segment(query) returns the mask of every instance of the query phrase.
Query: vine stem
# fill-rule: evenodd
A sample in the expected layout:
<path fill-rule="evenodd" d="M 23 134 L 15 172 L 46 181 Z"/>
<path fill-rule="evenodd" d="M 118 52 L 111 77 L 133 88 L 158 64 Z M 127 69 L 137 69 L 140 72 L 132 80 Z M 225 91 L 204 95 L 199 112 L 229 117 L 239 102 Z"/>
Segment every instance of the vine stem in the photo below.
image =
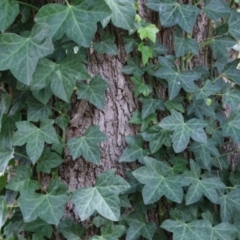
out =
<path fill-rule="evenodd" d="M 38 11 L 39 9 L 39 8 L 35 6 L 28 3 L 23 2 L 19 1 L 15 1 L 18 3 L 22 5 L 24 5 L 34 9 Z"/>
<path fill-rule="evenodd" d="M 28 156 L 21 154 L 17 152 L 14 152 L 14 154 L 15 154 L 22 157 L 26 158 L 30 160 L 30 158 Z"/>
<path fill-rule="evenodd" d="M 221 157 L 226 156 L 230 154 L 240 150 L 240 147 L 237 148 L 231 151 L 226 153 L 219 156 L 218 156 L 211 158 L 211 160 Z"/>

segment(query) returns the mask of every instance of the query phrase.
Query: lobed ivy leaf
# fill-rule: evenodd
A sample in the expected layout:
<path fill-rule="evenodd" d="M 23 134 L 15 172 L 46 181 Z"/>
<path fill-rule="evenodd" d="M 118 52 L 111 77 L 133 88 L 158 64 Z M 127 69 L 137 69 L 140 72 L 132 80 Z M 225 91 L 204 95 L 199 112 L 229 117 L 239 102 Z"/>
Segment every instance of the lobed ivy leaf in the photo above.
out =
<path fill-rule="evenodd" d="M 144 82 L 141 77 L 134 76 L 130 78 L 134 84 L 135 85 L 135 89 L 134 91 L 136 98 L 139 94 L 143 94 L 145 97 L 149 95 L 152 91 L 152 86 L 145 83 Z"/>
<path fill-rule="evenodd" d="M 231 15 L 228 20 L 228 32 L 236 39 L 240 39 L 239 27 L 240 23 L 240 13 L 237 12 L 233 10 L 231 13 Z"/>
<path fill-rule="evenodd" d="M 238 232 L 238 229 L 233 225 L 227 222 L 223 222 L 219 224 L 214 226 L 211 230 L 210 240 L 227 240 L 225 239 L 233 240 L 235 239 L 234 235 Z"/>
<path fill-rule="evenodd" d="M 101 235 L 99 236 L 95 235 L 88 240 L 118 240 L 125 232 L 126 231 L 125 226 L 121 225 L 114 225 L 110 223 L 101 227 Z"/>
<path fill-rule="evenodd" d="M 15 175 L 9 182 L 6 186 L 6 188 L 15 191 L 21 191 L 19 192 L 26 191 L 34 191 L 39 189 L 39 185 L 38 181 L 34 180 L 31 179 L 32 175 L 32 170 L 30 166 L 21 166 L 21 165 L 17 167 L 16 166 Z"/>
<path fill-rule="evenodd" d="M 175 0 L 148 0 L 146 4 L 146 6 L 155 11 L 159 11 L 160 21 L 162 26 L 167 27 L 171 27 L 177 24 L 184 30 L 189 33 L 192 32 L 194 24 L 195 24 L 197 16 L 200 12 L 200 9 L 196 7 L 193 5 L 184 4 L 180 4 Z"/>
<path fill-rule="evenodd" d="M 238 65 L 240 62 L 240 60 L 238 59 L 237 59 L 232 62 L 227 64 L 224 69 L 223 74 L 222 72 L 223 76 L 224 76 L 231 80 L 237 84 L 240 85 L 239 75 L 240 73 L 240 69 L 238 69 Z"/>
<path fill-rule="evenodd" d="M 81 82 L 77 84 L 78 89 L 77 93 L 78 97 L 78 99 L 81 99 L 88 100 L 88 101 L 99 109 L 102 110 L 104 109 L 105 99 L 105 90 L 107 89 L 108 85 L 108 83 L 102 79 L 103 78 L 99 75 L 95 75 L 91 80 L 89 84 L 86 84 Z"/>
<path fill-rule="evenodd" d="M 230 16 L 231 10 L 228 5 L 224 2 L 220 0 L 205 0 L 204 8 L 203 8 L 208 17 L 216 22 L 218 22 L 219 18 L 222 18 Z"/>
<path fill-rule="evenodd" d="M 49 144 L 55 143 L 59 143 L 59 141 L 55 130 L 53 126 L 52 127 L 53 121 L 54 120 L 45 120 L 43 121 L 42 121 L 39 128 L 27 121 L 21 121 L 16 123 L 16 125 L 18 129 L 15 133 L 13 137 L 13 145 L 16 146 L 21 146 L 26 143 L 26 150 L 29 157 L 33 164 L 38 160 L 42 153 L 44 148 L 44 142 L 48 143 Z"/>
<path fill-rule="evenodd" d="M 42 172 L 50 174 L 51 173 L 51 169 L 55 168 L 61 165 L 62 162 L 63 164 L 63 159 L 56 153 L 55 152 L 51 152 L 49 148 L 48 147 L 44 149 L 42 154 L 37 163 L 37 172 Z"/>
<path fill-rule="evenodd" d="M 186 181 L 191 185 L 188 189 L 186 196 L 186 205 L 189 205 L 194 203 L 200 200 L 203 195 L 207 197 L 212 203 L 218 203 L 219 197 L 219 196 L 216 190 L 226 188 L 225 184 L 220 181 L 219 178 L 215 177 L 205 177 L 201 174 L 201 170 L 199 166 L 192 160 L 190 162 L 190 166 L 191 170 L 189 171 L 184 172 L 184 176 Z"/>
<path fill-rule="evenodd" d="M 174 131 L 173 135 L 172 136 L 173 147 L 175 152 L 178 153 L 184 150 L 187 146 L 190 140 L 190 137 L 194 140 L 201 143 L 206 143 L 207 141 L 207 137 L 205 132 L 202 128 L 208 125 L 203 121 L 195 118 L 190 119 L 186 122 L 185 123 L 182 115 L 183 114 L 181 114 L 175 110 L 171 110 L 171 116 L 165 117 L 158 125 L 164 129 Z"/>
<path fill-rule="evenodd" d="M 14 158 L 14 149 L 10 150 L 4 147 L 5 146 L 0 146 L 0 160 L 1 158 L 0 165 L 0 171 L 1 173 L 5 173 L 6 170 L 8 166 L 9 161 Z"/>
<path fill-rule="evenodd" d="M 132 173 L 137 180 L 144 185 L 142 192 L 143 199 L 145 204 L 150 204 L 155 202 L 159 200 L 163 196 L 170 200 L 174 202 L 181 203 L 183 196 L 183 191 L 182 187 L 184 184 L 184 178 L 180 175 L 176 175 L 172 176 L 171 171 L 171 167 L 162 162 L 161 162 L 149 157 L 145 157 L 144 162 L 146 166 L 141 167 L 133 171 Z"/>
<path fill-rule="evenodd" d="M 134 214 L 128 215 L 125 219 L 127 222 L 129 226 L 129 227 L 126 234 L 126 240 L 137 240 L 141 236 L 147 239 L 151 240 L 153 237 L 157 229 L 157 227 L 155 223 L 151 222 L 146 223 L 146 222 L 143 215 L 138 213 L 136 213 Z"/>
<path fill-rule="evenodd" d="M 2 33 L 12 24 L 19 13 L 20 12 L 19 8 L 19 4 L 14 0 L 1 0 L 0 5 L 0 30 Z"/>
<path fill-rule="evenodd" d="M 82 156 L 88 161 L 93 163 L 99 165 L 100 161 L 100 151 L 98 147 L 97 148 L 97 143 L 104 141 L 107 139 L 106 135 L 101 132 L 98 126 L 90 126 L 85 132 L 82 137 L 75 137 L 70 139 L 67 143 L 67 145 L 70 151 L 70 153 L 74 160 L 79 157 Z"/>
<path fill-rule="evenodd" d="M 75 204 L 76 210 L 82 221 L 86 220 L 89 217 L 96 211 L 104 217 L 110 220 L 114 221 L 118 221 L 120 216 L 120 200 L 118 195 L 123 191 L 129 188 L 130 186 L 123 178 L 114 175 L 115 170 L 108 170 L 103 173 L 97 177 L 96 184 L 94 187 L 85 187 L 78 190 L 74 192 L 71 201 Z"/>
<path fill-rule="evenodd" d="M 149 38 L 154 44 L 156 41 L 156 35 L 159 31 L 159 29 L 155 26 L 157 25 L 152 24 L 148 24 L 150 25 L 140 27 L 137 31 L 141 39 L 142 40 L 146 38 Z"/>
<path fill-rule="evenodd" d="M 31 86 L 31 90 L 37 90 L 45 88 L 49 85 L 53 93 L 59 98 L 66 102 L 70 102 L 70 98 L 73 92 L 75 86 L 76 80 L 85 80 L 89 78 L 89 76 L 86 67 L 81 63 L 82 59 L 80 55 L 70 54 L 64 58 L 64 59 L 57 63 L 55 63 L 45 58 L 40 60 L 38 65 L 36 71 L 33 76 L 33 80 Z"/>
<path fill-rule="evenodd" d="M 127 37 L 123 37 L 124 45 L 125 50 L 127 54 L 128 54 L 133 51 L 133 50 L 137 48 L 137 47 L 140 43 L 139 39 L 137 38 L 138 39 L 131 37 L 133 36 L 125 36 Z"/>
<path fill-rule="evenodd" d="M 138 51 L 140 51 L 142 55 L 142 61 L 144 66 L 148 61 L 149 58 L 153 58 L 153 50 L 151 46 L 148 46 L 144 45 L 144 42 L 141 42 L 138 46 Z"/>
<path fill-rule="evenodd" d="M 168 231 L 173 233 L 173 240 L 177 240 L 181 239 L 188 240 L 194 240 L 192 239 L 198 240 L 209 239 L 209 238 L 211 231 L 211 225 L 209 221 L 203 220 L 195 220 L 187 223 L 180 221 L 174 221 L 170 219 L 167 219 L 162 223 L 160 227 Z"/>
<path fill-rule="evenodd" d="M 230 87 L 231 88 L 229 88 L 223 93 L 223 97 L 222 100 L 224 104 L 228 105 L 231 109 L 233 111 L 237 111 L 239 110 L 240 102 L 240 98 L 239 91 L 236 89 L 234 89 Z"/>
<path fill-rule="evenodd" d="M 29 37 L 23 37 L 13 33 L 0 34 L 0 50 L 1 54 L 0 65 L 0 70 L 5 70 L 10 69 L 15 78 L 24 84 L 29 85 L 32 79 L 32 76 L 36 68 L 39 59 L 45 57 L 53 52 L 53 46 L 51 41 L 49 37 L 49 26 L 40 22 L 33 27 Z"/>
<path fill-rule="evenodd" d="M 79 224 L 80 223 L 75 222 L 72 220 L 68 218 L 67 218 L 62 221 L 60 221 L 58 228 L 59 228 L 59 232 L 68 240 L 74 240 L 81 239 L 85 232 L 85 231 L 84 227 Z"/>
<path fill-rule="evenodd" d="M 124 150 L 119 160 L 119 162 L 132 162 L 138 160 L 141 162 L 143 161 L 143 158 L 149 154 L 149 152 L 148 150 L 143 148 L 143 140 L 141 136 L 126 136 L 125 139 L 128 145 L 128 147 L 124 149 Z"/>
<path fill-rule="evenodd" d="M 89 47 L 94 36 L 97 30 L 97 22 L 103 19 L 112 13 L 105 1 L 103 0 L 96 1 L 92 0 L 79 0 L 73 2 L 75 3 L 71 5 L 53 4 L 48 4 L 43 6 L 38 12 L 35 18 L 36 23 L 41 22 L 48 24 L 50 27 L 50 31 L 49 36 L 60 40 L 64 33 L 71 39 L 75 42 L 80 46 Z"/>
<path fill-rule="evenodd" d="M 136 11 L 133 4 L 133 0 L 113 0 L 115 1 L 109 0 L 105 0 L 112 12 L 111 17 L 111 19 L 114 25 L 117 27 L 128 30 L 132 32 L 135 30 L 134 21 L 136 13 Z"/>
<path fill-rule="evenodd" d="M 136 57 L 132 57 L 134 58 L 129 58 L 127 61 L 127 65 L 123 67 L 122 72 L 129 75 L 131 74 L 135 76 L 141 77 L 142 76 L 144 72 L 142 68 L 140 67 L 141 63 L 140 59 Z"/>
<path fill-rule="evenodd" d="M 97 52 L 101 54 L 105 53 L 111 56 L 119 54 L 118 53 L 117 45 L 114 43 L 115 39 L 111 34 L 106 34 L 102 37 L 102 41 L 98 42 L 94 42 L 93 45 L 93 49 L 97 51 Z"/>
<path fill-rule="evenodd" d="M 168 91 L 169 99 L 171 100 L 177 96 L 179 94 L 181 87 L 187 92 L 193 92 L 196 90 L 196 86 L 193 82 L 201 77 L 200 76 L 197 72 L 193 71 L 185 71 L 179 72 L 177 68 L 174 63 L 170 60 L 166 58 L 160 56 L 159 60 L 161 65 L 162 63 L 162 67 L 158 69 L 155 73 L 155 76 L 159 78 L 166 79 L 168 82 Z"/>
<path fill-rule="evenodd" d="M 33 192 L 22 192 L 18 200 L 23 216 L 25 222 L 30 222 L 34 220 L 38 217 L 50 224 L 58 225 L 64 213 L 64 206 L 69 199 L 67 192 L 67 187 L 62 183 L 58 180 L 51 180 L 46 191 L 46 194 L 41 194 Z"/>
<path fill-rule="evenodd" d="M 185 110 L 182 103 L 183 99 L 183 97 L 181 96 L 177 96 L 177 97 L 171 100 L 168 100 L 164 102 L 164 104 L 167 110 L 172 111 L 170 110 L 174 109 L 182 113 L 186 112 L 185 111 Z"/>

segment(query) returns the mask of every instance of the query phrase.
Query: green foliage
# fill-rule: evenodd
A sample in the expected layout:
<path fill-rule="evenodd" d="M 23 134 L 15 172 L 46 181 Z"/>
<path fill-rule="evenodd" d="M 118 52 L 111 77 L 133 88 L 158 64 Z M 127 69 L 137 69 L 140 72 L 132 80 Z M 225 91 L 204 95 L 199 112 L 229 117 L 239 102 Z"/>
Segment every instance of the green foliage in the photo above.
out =
<path fill-rule="evenodd" d="M 239 240 L 240 224 L 240 165 L 239 160 L 240 128 L 240 62 L 239 58 L 240 24 L 239 1 L 205 0 L 196 1 L 156 0 L 139 1 L 131 0 L 77 0 L 52 3 L 57 1 L 32 1 L 0 0 L 0 229 L 0 239 L 17 240 L 67 239 L 114 240 L 160 239 Z M 109 60 L 113 65 L 116 61 L 123 66 L 121 70 L 125 78 L 131 85 L 138 108 L 132 114 L 129 121 L 139 132 L 134 135 L 125 134 L 126 145 L 117 163 L 103 163 L 99 144 L 108 139 L 98 126 L 90 126 L 81 130 L 79 135 L 67 135 L 67 128 L 71 125 L 72 103 L 85 101 L 102 114 L 108 114 L 105 107 L 106 94 L 112 94 L 107 72 Z M 77 169 L 76 180 L 82 187 L 69 190 L 58 174 L 65 172 L 64 166 L 80 159 L 87 162 L 92 182 L 83 186 L 81 169 Z M 146 14 L 150 9 L 159 13 L 159 22 L 151 22 Z M 196 21 L 200 13 L 207 17 L 208 25 L 195 27 Z M 98 74 L 94 75 L 90 61 L 97 65 L 106 64 Z M 66 212 L 69 206 L 73 209 L 75 221 Z M 197 33 L 206 27 L 200 43 Z M 120 171 L 110 168 L 116 164 L 121 164 Z M 66 173 L 66 183 L 72 184 L 67 180 L 71 173 Z M 100 175 L 91 174 L 91 168 Z M 75 113 L 82 118 L 85 114 Z M 164 46 L 167 37 L 168 47 Z"/>

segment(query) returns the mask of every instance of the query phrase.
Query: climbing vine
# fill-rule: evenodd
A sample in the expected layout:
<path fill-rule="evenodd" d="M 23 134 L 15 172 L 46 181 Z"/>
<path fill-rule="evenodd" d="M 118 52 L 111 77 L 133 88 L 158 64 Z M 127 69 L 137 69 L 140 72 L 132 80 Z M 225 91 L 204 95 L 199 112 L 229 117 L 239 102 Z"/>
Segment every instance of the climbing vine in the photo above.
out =
<path fill-rule="evenodd" d="M 69 239 L 82 239 L 90 228 L 94 228 L 96 233 L 90 240 L 141 239 L 215 239 L 240 239 L 240 163 L 239 159 L 240 141 L 240 29 L 239 1 L 203 0 L 185 3 L 174 0 L 147 0 L 144 5 L 146 9 L 159 13 L 159 26 L 144 20 L 139 12 L 138 2 L 133 0 L 76 0 L 63 3 L 50 3 L 40 6 L 32 1 L 0 0 L 0 173 L 0 239 Z M 80 136 L 66 140 L 66 129 L 70 123 L 69 112 L 73 95 L 78 99 L 87 101 L 100 111 L 104 109 L 106 88 L 111 87 L 101 75 L 91 76 L 87 69 L 88 51 L 114 56 L 118 54 L 118 47 L 112 34 L 103 30 L 112 25 L 123 31 L 124 49 L 128 57 L 122 71 L 134 86 L 134 95 L 140 103 L 140 108 L 132 113 L 130 123 L 139 126 L 139 134 L 125 137 L 127 145 L 119 159 L 119 163 L 137 162 L 139 167 L 121 177 L 112 170 L 105 171 L 97 177 L 95 185 L 69 191 L 67 187 L 58 177 L 58 169 L 64 161 L 64 149 L 68 149 L 73 161 L 80 157 L 96 165 L 101 164 L 101 154 L 98 144 L 106 140 L 107 136 L 95 125 L 91 126 Z M 193 29 L 199 14 L 206 14 L 208 21 L 208 37 L 199 43 L 194 37 Z M 159 41 L 158 35 L 165 28 L 172 28 L 174 55 Z M 73 203 L 81 223 L 66 217 L 64 210 L 68 202 Z M 199 51 L 204 51 L 204 65 L 193 66 L 192 61 Z M 158 214 L 158 223 L 149 221 L 146 216 L 152 209 Z M 49 185 L 43 186 L 41 179 L 44 174 L 50 177 Z M 165 89 L 166 95 L 159 94 L 159 89 Z M 93 37 L 98 31 L 98 38 Z"/>

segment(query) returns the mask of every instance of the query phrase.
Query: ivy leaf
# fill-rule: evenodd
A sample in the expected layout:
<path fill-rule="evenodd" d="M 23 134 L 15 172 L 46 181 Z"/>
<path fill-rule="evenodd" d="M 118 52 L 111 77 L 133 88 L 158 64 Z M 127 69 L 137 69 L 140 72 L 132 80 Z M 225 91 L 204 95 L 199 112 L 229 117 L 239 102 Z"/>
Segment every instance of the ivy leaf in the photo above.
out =
<path fill-rule="evenodd" d="M 19 198 L 19 203 L 23 216 L 25 222 L 30 222 L 34 220 L 38 217 L 50 224 L 58 225 L 60 220 L 64 213 L 64 206 L 67 202 L 69 200 L 69 196 L 67 194 L 67 187 L 62 183 L 58 180 L 52 180 L 49 184 L 46 194 L 41 194 L 33 192 L 22 192 Z"/>
<path fill-rule="evenodd" d="M 191 222 L 187 223 L 179 221 L 175 221 L 168 219 L 162 223 L 160 227 L 168 231 L 173 233 L 173 240 L 180 240 L 178 239 L 190 240 L 194 239 L 196 240 L 209 239 L 209 238 L 211 231 L 211 225 L 209 221 L 203 220 L 195 220 Z"/>
<path fill-rule="evenodd" d="M 165 104 L 166 109 L 170 111 L 173 109 L 174 109 L 182 113 L 186 112 L 185 111 L 185 110 L 182 104 L 183 98 L 184 97 L 178 96 L 177 97 L 171 100 L 169 100 L 165 101 L 164 106 Z"/>
<path fill-rule="evenodd" d="M 25 231 L 34 232 L 40 234 L 42 236 L 46 236 L 47 238 L 51 238 L 52 234 L 52 230 L 53 232 L 51 225 L 44 221 L 39 218 L 37 218 L 37 219 L 29 223 L 25 223 L 24 228 Z"/>
<path fill-rule="evenodd" d="M 5 70 L 10 69 L 15 78 L 24 84 L 29 85 L 32 79 L 32 76 L 36 68 L 39 59 L 48 55 L 53 52 L 53 46 L 51 41 L 49 37 L 49 26 L 45 24 L 36 24 L 33 28 L 29 37 L 23 37 L 13 33 L 0 34 L 0 50 L 1 54 L 0 65 L 0 70 Z"/>
<path fill-rule="evenodd" d="M 234 38 L 239 39 L 240 39 L 239 27 L 240 23 L 240 13 L 237 12 L 233 10 L 231 11 L 231 15 L 229 19 L 228 20 L 228 24 L 229 30 L 228 30 L 229 32 Z"/>
<path fill-rule="evenodd" d="M 6 170 L 8 165 L 9 161 L 14 158 L 14 150 L 10 150 L 5 148 L 6 147 L 0 146 L 0 160 L 1 158 L 0 165 L 0 171 L 1 173 L 5 173 Z"/>
<path fill-rule="evenodd" d="M 145 46 L 143 42 L 139 44 L 138 49 L 141 52 L 142 56 L 142 60 L 144 66 L 148 61 L 148 59 L 153 57 L 153 51 L 152 47 L 148 46 Z"/>
<path fill-rule="evenodd" d="M 231 87 L 229 88 L 223 93 L 223 97 L 222 100 L 224 104 L 228 105 L 231 109 L 233 111 L 237 111 L 239 110 L 240 102 L 240 98 L 239 91 L 236 89 L 234 89 Z"/>
<path fill-rule="evenodd" d="M 37 172 L 42 172 L 50 174 L 52 169 L 57 167 L 63 163 L 63 159 L 57 154 L 55 152 L 51 152 L 49 148 L 45 148 L 41 156 L 38 161 L 37 166 Z"/>
<path fill-rule="evenodd" d="M 233 225 L 227 222 L 223 222 L 219 224 L 213 227 L 212 227 L 210 236 L 211 236 L 210 240 L 219 240 L 234 239 L 232 235 L 237 233 L 238 232 L 237 228 Z"/>
<path fill-rule="evenodd" d="M 54 4 L 48 4 L 42 7 L 38 12 L 35 18 L 35 22 L 44 22 L 50 26 L 50 37 L 61 38 L 64 33 L 75 42 L 80 46 L 89 47 L 93 38 L 93 37 L 97 30 L 97 22 L 103 19 L 112 13 L 104 0 L 95 1 L 93 0 L 82 0 L 80 1 L 75 1 L 75 4 L 70 5 Z"/>
<path fill-rule="evenodd" d="M 105 90 L 107 89 L 108 85 L 108 83 L 102 79 L 100 75 L 97 75 L 92 78 L 89 84 L 82 83 L 78 83 L 77 85 L 78 89 L 77 93 L 78 97 L 78 99 L 82 99 L 87 100 L 99 109 L 102 110 L 104 109 L 105 99 Z"/>
<path fill-rule="evenodd" d="M 125 36 L 127 37 L 123 37 L 124 45 L 125 50 L 127 54 L 128 54 L 134 50 L 135 49 L 136 49 L 139 44 L 140 44 L 139 39 L 134 38 L 131 36 Z"/>
<path fill-rule="evenodd" d="M 93 47 L 97 52 L 101 54 L 105 53 L 111 56 L 116 55 L 118 54 L 118 50 L 116 44 L 114 43 L 115 39 L 109 32 L 102 37 L 102 41 L 98 42 L 94 42 Z"/>
<path fill-rule="evenodd" d="M 189 188 L 188 189 L 186 196 L 186 205 L 189 205 L 194 203 L 200 200 L 203 195 L 207 197 L 212 203 L 218 203 L 219 196 L 216 190 L 219 189 L 224 189 L 226 186 L 216 177 L 210 177 L 204 178 L 204 176 L 200 175 L 201 171 L 200 167 L 192 160 L 191 159 L 190 164 L 191 170 L 189 171 L 184 172 L 184 176 L 186 180 L 189 184 L 191 184 Z"/>
<path fill-rule="evenodd" d="M 142 68 L 140 67 L 141 63 L 140 59 L 136 57 L 132 57 L 134 58 L 129 58 L 127 62 L 127 65 L 123 67 L 122 72 L 128 75 L 132 74 L 136 76 L 140 77 L 142 76 L 144 72 Z"/>
<path fill-rule="evenodd" d="M 187 32 L 191 33 L 193 29 L 193 27 L 196 21 L 197 16 L 200 12 L 200 9 L 192 5 L 184 4 L 180 4 L 175 0 L 158 0 L 160 1 L 152 0 L 148 0 L 146 4 L 146 6 L 155 11 L 157 10 L 159 11 L 160 21 L 162 26 L 167 27 L 171 27 L 177 24 L 184 30 Z"/>
<path fill-rule="evenodd" d="M 166 58 L 162 57 L 161 57 L 159 58 L 160 62 L 163 66 L 155 72 L 155 76 L 159 78 L 166 79 L 168 82 L 168 91 L 169 99 L 171 100 L 177 96 L 179 94 L 181 87 L 186 91 L 189 92 L 193 92 L 196 90 L 196 86 L 193 82 L 201 77 L 200 76 L 197 72 L 193 71 L 186 71 L 178 72 L 177 68 L 174 63 L 170 60 Z"/>
<path fill-rule="evenodd" d="M 141 113 L 142 119 L 144 119 L 153 113 L 158 109 L 163 111 L 165 109 L 163 100 L 161 99 L 154 99 L 149 97 L 147 98 L 142 98 L 144 97 L 140 98 L 139 99 L 142 104 L 142 109 Z"/>
<path fill-rule="evenodd" d="M 134 76 L 129 79 L 131 79 L 135 86 L 135 90 L 134 90 L 136 98 L 140 93 L 141 95 L 141 92 L 144 96 L 148 96 L 152 91 L 152 86 L 144 83 L 142 79 L 140 77 Z"/>
<path fill-rule="evenodd" d="M 44 120 L 46 121 L 42 121 L 39 128 L 27 121 L 21 121 L 16 123 L 16 125 L 18 129 L 16 133 L 14 134 L 13 139 L 13 145 L 17 146 L 21 146 L 26 143 L 26 149 L 27 153 L 31 160 L 33 164 L 38 160 L 44 148 L 44 142 L 47 142 L 49 144 L 55 143 L 59 143 L 59 141 L 55 130 L 53 126 L 52 127 L 53 121 L 51 120 Z"/>
<path fill-rule="evenodd" d="M 96 235 L 90 238 L 89 240 L 118 240 L 125 232 L 126 231 L 125 226 L 121 225 L 114 225 L 110 223 L 111 224 L 107 224 L 102 227 L 101 228 L 101 236 L 96 236 Z"/>
<path fill-rule="evenodd" d="M 85 132 L 82 137 L 76 137 L 72 138 L 68 141 L 67 145 L 70 151 L 70 153 L 74 160 L 79 157 L 82 156 L 88 161 L 93 163 L 97 165 L 99 165 L 100 161 L 100 151 L 97 145 L 97 143 L 107 140 L 107 139 L 106 135 L 101 132 L 98 126 L 90 126 Z"/>
<path fill-rule="evenodd" d="M 112 12 L 111 17 L 111 19 L 114 25 L 117 27 L 128 30 L 132 32 L 133 32 L 134 28 L 135 30 L 134 23 L 136 12 L 132 0 L 113 0 L 115 1 L 109 0 L 105 0 Z"/>
<path fill-rule="evenodd" d="M 32 170 L 30 166 L 23 166 L 19 165 L 21 166 L 16 167 L 16 171 L 15 175 L 9 182 L 6 186 L 6 188 L 15 191 L 21 191 L 19 192 L 26 191 L 34 191 L 40 188 L 39 187 L 38 181 L 34 180 L 31 179 L 32 175 Z"/>
<path fill-rule="evenodd" d="M 144 160 L 146 166 L 141 167 L 134 171 L 132 173 L 137 180 L 141 183 L 145 185 L 143 188 L 142 193 L 143 199 L 145 204 L 150 204 L 155 202 L 159 200 L 163 196 L 172 201 L 179 203 L 181 203 L 183 197 L 182 182 L 183 178 L 179 175 L 175 176 L 168 176 L 171 169 L 169 166 L 164 163 L 148 157 L 145 157 Z"/>
<path fill-rule="evenodd" d="M 227 4 L 220 0 L 205 0 L 204 9 L 205 12 L 209 18 L 217 22 L 218 22 L 219 18 L 229 17 L 228 16 L 230 15 L 231 11 Z"/>
<path fill-rule="evenodd" d="M 212 139 L 207 139 L 207 141 L 206 143 L 202 143 L 194 142 L 190 145 L 189 150 L 194 152 L 196 158 L 201 160 L 206 168 L 209 169 L 211 165 L 211 156 L 216 157 L 218 157 L 220 154 L 216 146 L 217 143 Z"/>
<path fill-rule="evenodd" d="M 143 158 L 149 154 L 149 152 L 148 150 L 143 148 L 143 140 L 141 136 L 126 136 L 125 139 L 128 145 L 128 147 L 124 149 L 124 150 L 119 160 L 119 162 L 132 162 L 136 160 L 139 160 L 141 163 L 143 160 Z"/>
<path fill-rule="evenodd" d="M 76 210 L 82 221 L 83 221 L 93 214 L 95 210 L 104 217 L 110 220 L 114 221 L 118 221 L 120 216 L 120 200 L 118 196 L 121 192 L 129 188 L 130 186 L 123 178 L 114 175 L 115 170 L 108 170 L 103 173 L 97 178 L 95 187 L 85 187 L 78 190 L 74 192 L 71 201 L 76 205 Z"/>
<path fill-rule="evenodd" d="M 19 13 L 19 6 L 17 2 L 13 0 L 2 0 L 0 3 L 0 30 L 2 33 L 12 24 Z"/>
<path fill-rule="evenodd" d="M 236 113 L 231 113 L 229 121 L 222 126 L 222 132 L 223 136 L 227 137 L 231 137 L 237 144 L 240 144 L 240 115 L 237 111 Z"/>
<path fill-rule="evenodd" d="M 204 121 L 194 118 L 188 120 L 185 124 L 182 114 L 174 110 L 171 110 L 171 116 L 165 117 L 158 125 L 164 129 L 174 131 L 173 135 L 172 136 L 173 147 L 175 152 L 178 153 L 184 150 L 187 146 L 190 140 L 190 137 L 194 140 L 201 143 L 206 143 L 207 141 L 207 137 L 205 131 L 202 129 L 207 125 Z"/>
<path fill-rule="evenodd" d="M 222 222 L 228 222 L 232 220 L 235 215 L 236 211 L 236 210 L 240 211 L 240 200 L 239 196 L 240 194 L 240 190 L 239 188 L 235 188 L 228 193 L 219 198 L 220 208 L 220 214 Z"/>
<path fill-rule="evenodd" d="M 50 85 L 52 92 L 59 98 L 66 102 L 70 102 L 70 98 L 73 92 L 76 80 L 85 80 L 89 78 L 89 76 L 86 67 L 81 63 L 82 59 L 80 55 L 70 54 L 61 61 L 59 63 L 55 63 L 47 59 L 41 59 L 33 76 L 33 81 L 31 85 L 31 90 L 38 90 L 44 88 L 49 85 Z"/>
<path fill-rule="evenodd" d="M 164 145 L 168 147 L 172 146 L 171 145 L 171 140 L 170 133 L 172 132 L 164 129 L 159 128 L 155 127 L 157 128 L 152 129 L 152 132 L 151 130 L 142 133 L 142 136 L 144 140 L 149 142 L 149 147 L 152 154 L 156 152 Z"/>
<path fill-rule="evenodd" d="M 176 57 L 179 57 L 184 56 L 188 53 L 193 53 L 194 55 L 198 55 L 199 53 L 199 48 L 198 44 L 196 40 L 191 38 L 185 38 L 181 36 L 178 35 L 180 34 L 174 34 L 174 46 Z"/>
<path fill-rule="evenodd" d="M 227 64 L 225 68 L 223 73 L 222 73 L 223 75 L 237 84 L 240 85 L 239 74 L 240 74 L 240 70 L 238 69 L 238 65 L 240 62 L 239 58 L 238 60 L 237 58 L 236 60 L 232 62 Z"/>
<path fill-rule="evenodd" d="M 139 239 L 140 236 L 145 237 L 143 238 L 151 240 L 157 229 L 157 228 L 156 224 L 152 222 L 146 223 L 142 214 L 130 214 L 132 215 L 128 215 L 125 219 L 127 222 L 129 226 L 126 236 L 126 240 L 135 240 Z"/>
<path fill-rule="evenodd" d="M 148 25 L 143 27 L 143 26 L 139 28 L 137 32 L 138 32 L 141 39 L 142 40 L 146 38 L 149 38 L 154 44 L 156 41 L 156 35 L 159 31 L 159 29 L 155 26 L 157 25 L 151 24 Z"/>
<path fill-rule="evenodd" d="M 67 240 L 74 240 L 81 239 L 85 232 L 85 231 L 84 227 L 79 224 L 80 223 L 75 222 L 72 220 L 68 218 L 60 222 L 59 227 L 58 225 L 59 231 Z"/>

